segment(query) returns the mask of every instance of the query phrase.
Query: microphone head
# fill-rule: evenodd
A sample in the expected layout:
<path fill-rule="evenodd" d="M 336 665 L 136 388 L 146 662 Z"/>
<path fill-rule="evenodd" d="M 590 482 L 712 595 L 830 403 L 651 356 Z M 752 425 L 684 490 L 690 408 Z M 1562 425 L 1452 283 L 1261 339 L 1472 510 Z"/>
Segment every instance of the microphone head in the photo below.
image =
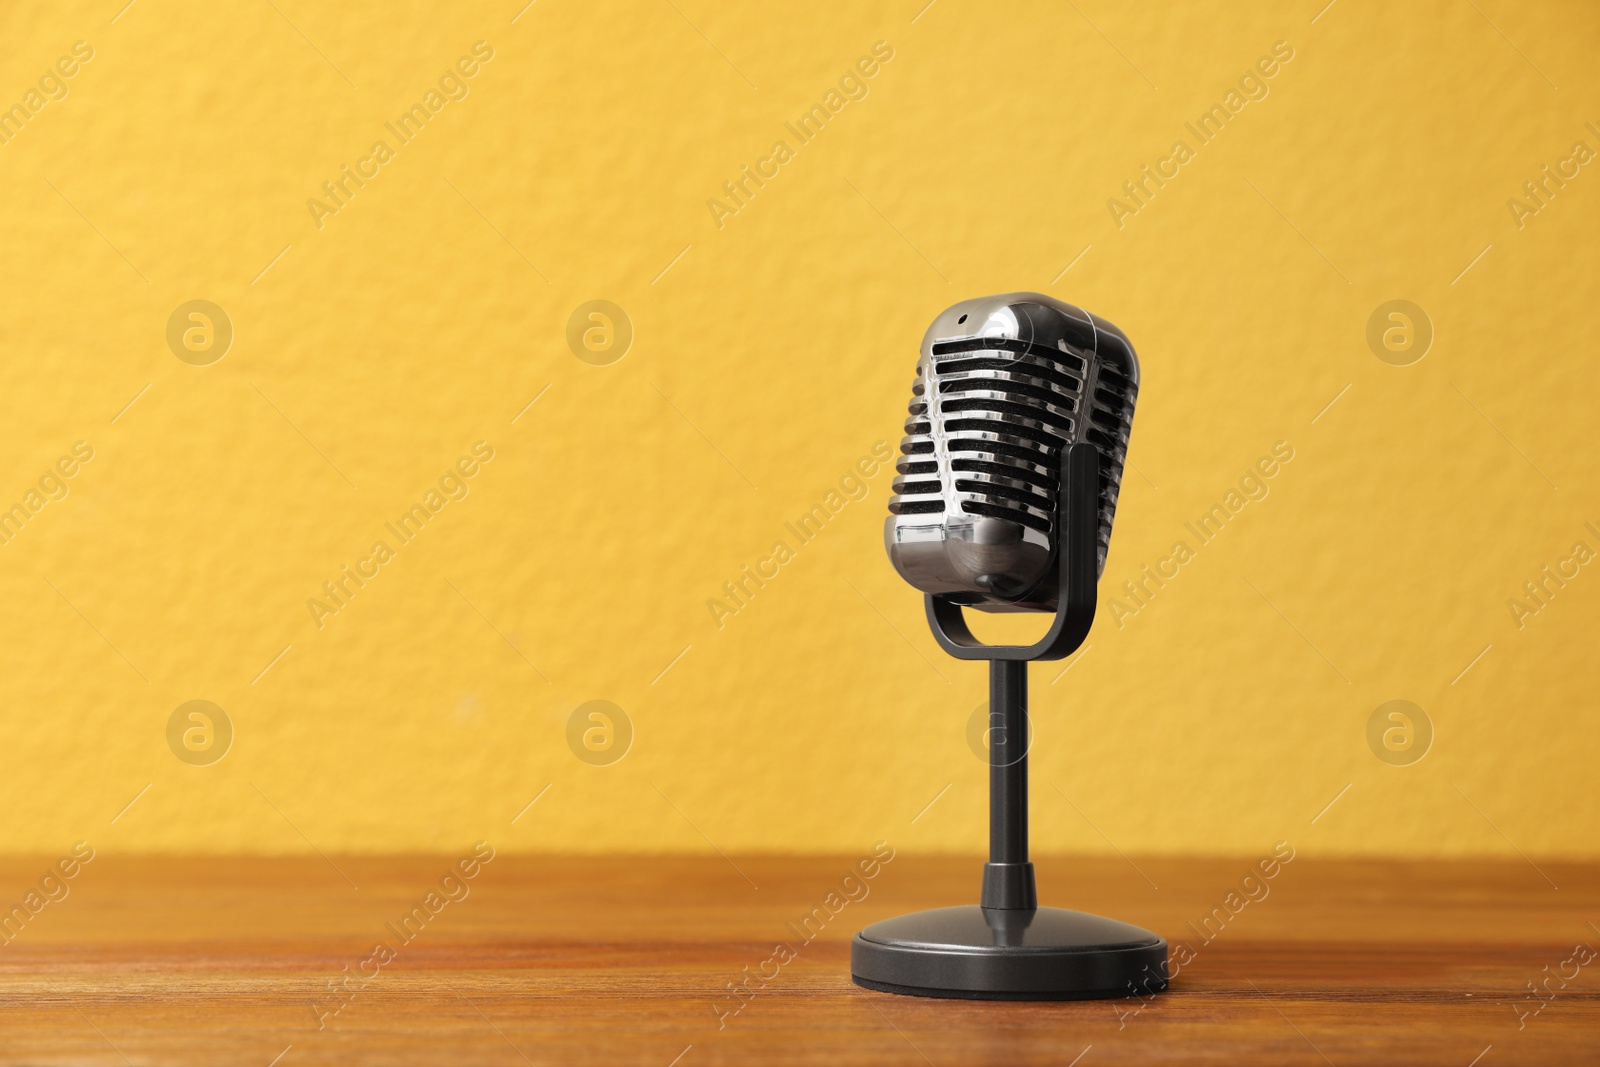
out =
<path fill-rule="evenodd" d="M 1054 611 L 1057 603 L 1056 569 L 1060 555 L 1056 516 L 1064 446 L 1083 443 L 1096 445 L 1100 459 L 1098 565 L 1103 573 L 1140 376 L 1134 349 L 1120 329 L 1078 307 L 1038 293 L 1012 293 L 964 301 L 939 314 L 924 336 L 884 534 L 889 556 L 900 575 L 915 588 L 987 611 Z"/>

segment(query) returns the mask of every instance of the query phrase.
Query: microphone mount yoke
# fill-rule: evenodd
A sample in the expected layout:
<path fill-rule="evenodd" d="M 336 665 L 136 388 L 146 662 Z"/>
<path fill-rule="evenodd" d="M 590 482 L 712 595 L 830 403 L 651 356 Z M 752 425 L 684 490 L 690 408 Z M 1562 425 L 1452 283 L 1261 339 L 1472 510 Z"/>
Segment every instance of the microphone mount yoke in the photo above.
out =
<path fill-rule="evenodd" d="M 1061 591 L 1051 627 L 1039 641 L 1027 646 L 985 645 L 970 632 L 961 605 L 942 594 L 925 594 L 926 613 L 934 638 L 953 658 L 990 662 L 990 858 L 984 867 L 980 905 L 948 907 L 901 916 L 869 925 L 852 942 L 852 977 L 857 985 L 884 992 L 959 999 L 1024 1000 L 1097 999 L 1148 995 L 1167 989 L 1168 942 L 1152 932 L 1112 919 L 1037 904 L 1034 869 L 1028 858 L 1028 780 L 1027 662 L 1063 659 L 1081 646 L 1092 624 L 1097 602 L 1100 457 L 1096 445 L 1070 444 L 1061 450 L 1062 476 L 1055 511 L 1056 549 L 1052 575 Z"/>

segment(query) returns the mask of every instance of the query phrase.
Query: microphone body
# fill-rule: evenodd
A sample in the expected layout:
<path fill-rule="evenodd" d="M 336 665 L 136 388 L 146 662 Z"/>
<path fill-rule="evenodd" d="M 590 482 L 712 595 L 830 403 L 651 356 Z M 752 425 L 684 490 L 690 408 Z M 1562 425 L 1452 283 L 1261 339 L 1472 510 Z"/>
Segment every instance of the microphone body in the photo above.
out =
<path fill-rule="evenodd" d="M 1092 443 L 1099 453 L 1097 572 L 1103 571 L 1125 460 L 1139 380 L 1137 357 L 1127 337 L 1111 323 L 1075 306 L 1038 293 L 1012 293 L 964 301 L 939 314 L 924 336 L 885 528 L 886 549 L 896 570 L 913 587 L 964 606 L 995 612 L 1057 610 L 1063 531 L 1056 529 L 1064 447 Z"/>
<path fill-rule="evenodd" d="M 852 979 L 863 987 L 899 994 L 991 1000 L 1105 999 L 1158 993 L 1169 985 L 1168 943 L 1155 933 L 1112 919 L 1040 905 L 1028 846 L 1028 662 L 1060 659 L 1082 645 L 1093 619 L 1124 463 L 1140 372 L 1131 344 L 1113 325 L 1075 306 L 1035 293 L 1012 293 L 958 303 L 938 316 L 924 337 L 885 532 L 888 554 L 901 576 L 923 593 L 928 623 L 941 648 L 959 660 L 989 660 L 990 853 L 977 905 L 923 911 L 876 922 L 855 935 L 851 953 Z M 1044 611 L 1055 615 L 1049 630 L 1030 646 L 990 644 L 977 639 L 965 622 L 967 606 L 990 611 Z"/>

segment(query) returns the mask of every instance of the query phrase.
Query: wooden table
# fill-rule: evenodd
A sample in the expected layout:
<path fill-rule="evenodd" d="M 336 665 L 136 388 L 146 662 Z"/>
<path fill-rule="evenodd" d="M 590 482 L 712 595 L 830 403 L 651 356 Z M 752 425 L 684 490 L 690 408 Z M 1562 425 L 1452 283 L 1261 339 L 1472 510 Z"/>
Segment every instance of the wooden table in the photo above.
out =
<path fill-rule="evenodd" d="M 1542 862 L 1331 862 L 1298 857 L 1269 879 L 1243 885 L 1252 860 L 1038 859 L 1043 900 L 1115 916 L 1186 942 L 1194 954 L 1168 993 L 1147 1002 L 969 1003 L 866 993 L 848 980 L 848 940 L 862 924 L 908 910 L 975 900 L 979 860 L 897 856 L 870 880 L 844 883 L 860 857 L 571 858 L 498 856 L 459 882 L 438 884 L 457 857 L 233 859 L 97 858 L 23 920 L 12 917 L 0 955 L 0 1064 L 438 1064 L 607 1063 L 654 1067 L 765 1063 L 1050 1064 L 1449 1064 L 1600 1064 L 1600 961 L 1573 963 L 1575 945 L 1600 947 L 1600 867 Z M 22 902 L 54 860 L 0 860 L 0 904 Z M 827 921 L 808 945 L 789 925 L 820 906 Z M 770 962 L 779 941 L 797 949 L 792 961 Z M 413 913 L 408 943 L 388 925 Z M 750 984 L 742 999 L 728 988 L 763 970 Z M 361 972 L 341 999 L 331 986 Z M 1541 1001 L 1528 986 L 1548 981 Z"/>

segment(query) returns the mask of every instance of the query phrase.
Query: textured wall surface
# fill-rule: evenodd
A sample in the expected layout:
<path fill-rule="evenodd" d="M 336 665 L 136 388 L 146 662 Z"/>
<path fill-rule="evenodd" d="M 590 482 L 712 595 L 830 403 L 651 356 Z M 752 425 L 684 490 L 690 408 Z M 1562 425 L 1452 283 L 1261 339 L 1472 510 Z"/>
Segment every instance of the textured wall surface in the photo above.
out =
<path fill-rule="evenodd" d="M 941 656 L 880 542 L 890 475 L 872 457 L 897 442 L 922 329 L 947 304 L 987 292 L 1038 289 L 1117 322 L 1139 346 L 1145 376 L 1099 618 L 1077 659 L 1034 668 L 1036 849 L 1263 853 L 1281 839 L 1312 852 L 1596 854 L 1595 636 L 1600 619 L 1600 473 L 1595 446 L 1600 17 L 1581 2 L 1199 4 L 1160 10 L 1096 1 L 997 7 L 953 0 L 787 6 L 680 1 L 398 4 L 8 3 L 0 19 L 0 164 L 5 240 L 0 375 L 0 648 L 0 850 L 378 851 L 458 848 L 704 850 L 980 849 L 985 841 L 986 768 L 968 741 L 985 673 Z M 818 505 L 828 517 L 807 541 L 789 526 Z M 395 530 L 414 504 L 427 521 L 413 537 Z M 816 104 L 827 121 L 805 138 L 796 124 Z M 747 565 L 769 576 L 730 598 Z"/>

